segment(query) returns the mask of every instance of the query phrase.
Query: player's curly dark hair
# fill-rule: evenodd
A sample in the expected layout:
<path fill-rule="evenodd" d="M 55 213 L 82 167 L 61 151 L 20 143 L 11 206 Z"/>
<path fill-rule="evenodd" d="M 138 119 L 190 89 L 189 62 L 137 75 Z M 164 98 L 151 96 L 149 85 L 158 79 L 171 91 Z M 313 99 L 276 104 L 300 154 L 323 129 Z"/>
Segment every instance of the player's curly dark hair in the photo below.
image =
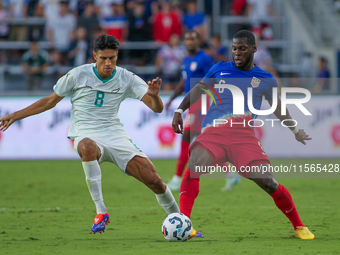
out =
<path fill-rule="evenodd" d="M 113 36 L 105 34 L 103 34 L 96 38 L 96 39 L 94 43 L 94 51 L 96 52 L 99 50 L 103 50 L 107 49 L 118 50 L 119 46 L 119 42 L 117 38 Z"/>
<path fill-rule="evenodd" d="M 254 34 L 251 31 L 247 30 L 241 30 L 237 32 L 233 37 L 234 38 L 245 38 L 247 39 L 247 43 L 252 46 L 256 45 L 255 38 Z"/>

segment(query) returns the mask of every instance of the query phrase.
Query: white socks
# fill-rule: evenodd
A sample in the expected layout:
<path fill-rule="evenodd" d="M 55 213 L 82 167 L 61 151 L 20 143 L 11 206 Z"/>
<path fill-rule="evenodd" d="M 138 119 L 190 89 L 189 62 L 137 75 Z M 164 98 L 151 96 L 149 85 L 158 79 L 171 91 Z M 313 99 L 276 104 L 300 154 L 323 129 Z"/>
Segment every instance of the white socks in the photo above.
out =
<path fill-rule="evenodd" d="M 97 214 L 105 214 L 107 211 L 106 207 L 103 200 L 101 181 L 101 170 L 99 164 L 97 160 L 93 161 L 85 162 L 82 162 L 82 163 L 84 171 L 86 177 L 86 181 L 92 198 L 95 204 L 96 208 Z"/>
<path fill-rule="evenodd" d="M 168 214 L 170 214 L 176 212 L 180 212 L 177 204 L 171 191 L 167 185 L 165 193 L 160 194 L 156 194 L 156 197 L 158 202 L 163 208 L 166 212 Z"/>
<path fill-rule="evenodd" d="M 182 178 L 176 175 L 174 175 L 172 179 L 172 181 L 173 181 L 180 184 L 182 180 Z"/>
<path fill-rule="evenodd" d="M 107 210 L 103 200 L 102 190 L 101 183 L 101 170 L 99 164 L 97 160 L 93 161 L 83 162 L 82 163 L 84 171 L 86 177 L 86 181 L 91 195 L 96 207 L 97 214 L 103 213 L 103 214 L 107 212 Z M 166 212 L 168 214 L 176 212 L 179 212 L 179 208 L 171 191 L 167 186 L 166 191 L 161 194 L 155 194 L 158 202 Z"/>

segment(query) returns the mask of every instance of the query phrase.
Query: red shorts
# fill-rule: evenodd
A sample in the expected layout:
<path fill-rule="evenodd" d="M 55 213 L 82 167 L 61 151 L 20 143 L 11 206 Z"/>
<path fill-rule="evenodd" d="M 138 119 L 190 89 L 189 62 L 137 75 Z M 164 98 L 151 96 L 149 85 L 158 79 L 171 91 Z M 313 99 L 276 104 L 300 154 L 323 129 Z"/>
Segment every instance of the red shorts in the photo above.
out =
<path fill-rule="evenodd" d="M 188 113 L 185 118 L 184 123 L 184 129 L 188 131 L 199 133 L 201 133 L 201 124 L 204 116 L 201 115 L 201 99 L 200 99 L 188 109 Z"/>
<path fill-rule="evenodd" d="M 225 162 L 230 162 L 234 165 L 241 175 L 247 178 L 250 174 L 242 171 L 242 167 L 248 166 L 252 166 L 270 162 L 260 142 L 256 137 L 252 128 L 241 128 L 222 126 L 217 127 L 210 127 L 205 129 L 203 133 L 199 135 L 190 147 L 190 152 L 196 147 L 201 147 L 207 151 L 212 158 L 213 162 L 213 165 L 221 165 Z"/>

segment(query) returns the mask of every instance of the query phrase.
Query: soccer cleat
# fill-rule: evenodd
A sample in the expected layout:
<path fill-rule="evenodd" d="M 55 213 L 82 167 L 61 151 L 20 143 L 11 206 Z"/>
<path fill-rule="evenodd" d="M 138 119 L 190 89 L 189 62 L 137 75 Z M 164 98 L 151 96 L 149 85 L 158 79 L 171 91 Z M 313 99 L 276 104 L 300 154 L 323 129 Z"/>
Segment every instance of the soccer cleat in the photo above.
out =
<path fill-rule="evenodd" d="M 225 191 L 232 190 L 233 187 L 241 181 L 241 178 L 239 177 L 229 177 L 231 178 L 227 178 L 226 180 L 226 184 L 222 189 L 221 187 L 221 191 Z"/>
<path fill-rule="evenodd" d="M 94 223 L 91 229 L 94 234 L 98 232 L 104 232 L 106 226 L 110 221 L 110 217 L 108 213 L 104 213 L 106 214 L 97 214 L 94 220 Z"/>
<path fill-rule="evenodd" d="M 301 239 L 314 239 L 315 237 L 313 233 L 311 233 L 307 227 L 304 227 L 298 226 L 295 231 L 296 235 Z"/>
<path fill-rule="evenodd" d="M 204 238 L 204 235 L 200 232 L 199 232 L 194 229 L 193 229 L 189 238 L 187 239 L 189 240 L 194 237 L 199 238 Z"/>
<path fill-rule="evenodd" d="M 172 191 L 178 191 L 180 190 L 181 182 L 181 181 L 174 180 L 174 178 L 168 183 L 167 184 L 167 185 L 170 189 Z"/>

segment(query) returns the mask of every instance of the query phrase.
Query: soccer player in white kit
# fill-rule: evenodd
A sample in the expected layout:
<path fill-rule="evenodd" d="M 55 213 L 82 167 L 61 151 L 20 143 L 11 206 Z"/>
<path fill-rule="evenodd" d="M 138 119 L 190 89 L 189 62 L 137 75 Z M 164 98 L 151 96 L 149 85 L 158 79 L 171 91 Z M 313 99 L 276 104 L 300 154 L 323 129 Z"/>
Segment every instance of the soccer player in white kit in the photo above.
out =
<path fill-rule="evenodd" d="M 125 98 L 134 98 L 140 100 L 152 110 L 158 113 L 163 111 L 163 104 L 158 94 L 160 90 L 161 81 L 158 77 L 146 83 L 136 75 L 116 65 L 118 55 L 119 41 L 113 36 L 103 34 L 95 40 L 93 56 L 97 63 L 83 65 L 75 68 L 59 79 L 54 88 L 54 93 L 39 100 L 26 108 L 4 116 L 0 120 L 0 131 L 4 131 L 15 121 L 43 112 L 52 108 L 67 95 L 71 95 L 72 108 L 71 113 L 71 120 L 68 137 L 75 140 L 74 145 L 81 159 L 89 190 L 96 207 L 97 214 L 91 229 L 94 233 L 103 231 L 110 220 L 110 218 L 103 200 L 101 181 L 101 170 L 99 164 L 105 160 L 114 163 L 127 175 L 131 175 L 143 183 L 155 193 L 158 202 L 168 214 L 179 211 L 178 206 L 170 190 L 157 173 L 153 164 L 147 157 L 132 141 L 127 135 L 117 115 L 120 104 Z"/>

